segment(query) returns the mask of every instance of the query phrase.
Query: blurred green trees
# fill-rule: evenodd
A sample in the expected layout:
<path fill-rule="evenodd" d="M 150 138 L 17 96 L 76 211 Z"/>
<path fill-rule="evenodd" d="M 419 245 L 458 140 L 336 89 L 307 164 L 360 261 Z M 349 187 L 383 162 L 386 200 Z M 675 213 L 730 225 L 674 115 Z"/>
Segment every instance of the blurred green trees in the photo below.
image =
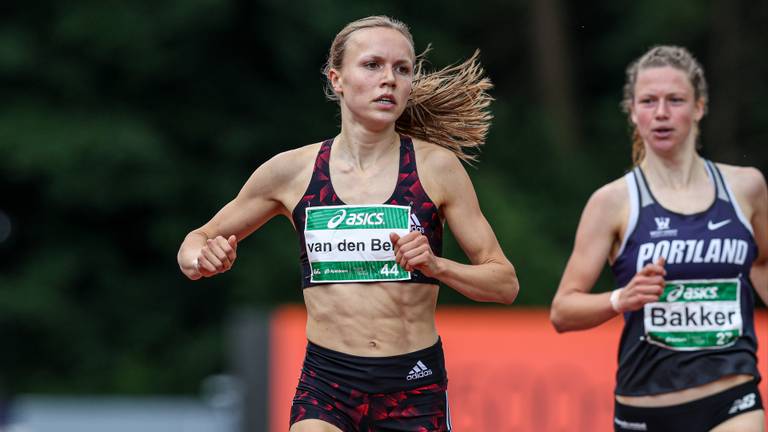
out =
<path fill-rule="evenodd" d="M 230 312 L 240 306 L 300 302 L 298 243 L 288 220 L 275 220 L 243 242 L 235 270 L 211 280 L 189 282 L 177 271 L 175 253 L 185 233 L 200 225 L 236 194 L 253 169 L 278 152 L 333 136 L 339 127 L 335 105 L 323 99 L 320 71 L 333 36 L 345 23 L 362 16 L 385 13 L 410 23 L 419 51 L 431 42 L 435 48 L 430 58 L 436 68 L 458 61 L 480 48 L 484 65 L 495 84 L 494 125 L 477 169 L 468 167 L 486 215 L 519 274 L 522 290 L 517 304 L 546 306 L 554 294 L 583 204 L 593 189 L 623 173 L 630 161 L 625 119 L 618 107 L 626 64 L 655 43 L 688 45 L 704 64 L 711 84 L 710 121 L 704 123 L 704 155 L 726 162 L 767 167 L 768 116 L 765 49 L 767 4 L 698 0 L 630 2 L 597 1 L 581 7 L 556 0 L 541 2 L 487 0 L 473 3 L 429 0 L 373 2 L 309 1 L 302 6 L 273 0 L 83 1 L 41 1 L 0 5 L 0 383 L 7 391 L 158 393 L 195 392 L 202 376 L 225 368 L 223 329 Z M 444 287 L 440 303 L 465 303 L 463 297 Z M 447 241 L 446 254 L 463 260 L 455 243 Z M 598 289 L 611 287 L 607 277 Z"/>

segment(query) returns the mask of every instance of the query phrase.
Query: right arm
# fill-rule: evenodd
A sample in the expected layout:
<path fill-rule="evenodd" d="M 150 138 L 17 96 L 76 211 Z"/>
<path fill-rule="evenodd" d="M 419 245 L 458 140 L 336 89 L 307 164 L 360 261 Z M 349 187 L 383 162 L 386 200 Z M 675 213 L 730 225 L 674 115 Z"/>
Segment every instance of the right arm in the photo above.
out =
<path fill-rule="evenodd" d="M 307 165 L 312 165 L 305 162 L 308 146 L 279 154 L 268 161 L 255 170 L 235 198 L 218 211 L 206 224 L 190 232 L 183 241 L 177 255 L 177 260 L 182 273 L 192 280 L 212 276 L 230 269 L 236 257 L 237 242 L 246 237 L 276 215 L 283 214 L 290 217 L 290 211 L 286 204 L 294 195 L 305 175 L 301 175 Z"/>
<path fill-rule="evenodd" d="M 564 272 L 550 311 L 550 318 L 555 328 L 559 332 L 592 328 L 614 317 L 617 313 L 640 309 L 645 303 L 656 301 L 663 291 L 663 261 L 645 266 L 620 292 L 616 304 L 619 310 L 615 310 L 610 300 L 611 292 L 595 294 L 590 293 L 611 253 L 616 253 L 622 236 L 629 233 L 622 233 L 628 213 L 628 196 L 626 183 L 622 178 L 605 186 L 594 193 L 584 209 L 577 231 L 573 250 Z"/>

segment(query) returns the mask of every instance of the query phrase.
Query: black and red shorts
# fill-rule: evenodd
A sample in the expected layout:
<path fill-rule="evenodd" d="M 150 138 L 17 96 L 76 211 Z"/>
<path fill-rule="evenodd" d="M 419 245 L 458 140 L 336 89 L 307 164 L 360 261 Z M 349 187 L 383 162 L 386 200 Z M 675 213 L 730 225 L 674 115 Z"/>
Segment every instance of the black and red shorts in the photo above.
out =
<path fill-rule="evenodd" d="M 309 342 L 301 375 L 291 410 L 290 425 L 305 419 L 317 419 L 331 424 L 346 432 L 378 432 L 393 431 L 446 432 L 451 430 L 447 394 L 447 379 L 441 342 L 438 338 L 437 343 L 429 348 L 401 355 L 386 357 L 361 357 L 333 351 Z"/>

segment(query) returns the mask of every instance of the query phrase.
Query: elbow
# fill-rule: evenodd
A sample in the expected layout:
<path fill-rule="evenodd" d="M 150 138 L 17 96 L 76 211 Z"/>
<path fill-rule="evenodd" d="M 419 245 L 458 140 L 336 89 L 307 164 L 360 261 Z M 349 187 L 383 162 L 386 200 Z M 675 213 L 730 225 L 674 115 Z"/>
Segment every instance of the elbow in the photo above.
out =
<path fill-rule="evenodd" d="M 513 266 L 510 263 L 510 273 L 507 277 L 507 282 L 502 290 L 499 297 L 498 302 L 506 305 L 510 305 L 514 302 L 517 297 L 519 293 L 520 286 L 519 285 L 519 281 L 517 277 Z"/>
<path fill-rule="evenodd" d="M 509 288 L 504 290 L 500 299 L 500 303 L 507 305 L 511 305 L 516 299 L 519 293 L 519 284 L 516 278 L 515 278 L 514 282 Z"/>
<path fill-rule="evenodd" d="M 561 334 L 566 332 L 569 330 L 560 319 L 559 321 L 551 312 L 550 317 L 550 319 L 553 326 L 553 327 L 557 333 Z"/>
<path fill-rule="evenodd" d="M 497 303 L 507 305 L 511 305 L 515 300 L 519 292 L 519 284 L 517 278 L 514 277 L 501 283 L 495 281 L 493 285 L 483 292 L 478 291 L 470 294 L 465 295 L 475 301 Z"/>
<path fill-rule="evenodd" d="M 564 316 L 558 305 L 557 299 L 555 299 L 552 304 L 550 311 L 550 321 L 554 328 L 557 333 L 564 333 L 568 331 L 573 330 L 567 325 L 567 321 Z"/>
<path fill-rule="evenodd" d="M 512 295 L 507 295 L 500 299 L 499 303 L 506 305 L 510 305 L 513 304 L 516 298 L 517 294 L 516 293 Z"/>

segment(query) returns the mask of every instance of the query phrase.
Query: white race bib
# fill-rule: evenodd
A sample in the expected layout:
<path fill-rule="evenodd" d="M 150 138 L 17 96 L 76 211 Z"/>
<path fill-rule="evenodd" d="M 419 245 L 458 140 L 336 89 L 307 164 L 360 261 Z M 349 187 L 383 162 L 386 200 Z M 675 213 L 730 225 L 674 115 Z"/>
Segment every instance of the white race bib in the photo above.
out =
<path fill-rule="evenodd" d="M 410 280 L 411 274 L 397 265 L 394 255 L 394 248 L 390 241 L 389 234 L 393 232 L 402 237 L 408 234 L 410 225 L 410 206 L 383 205 L 354 205 L 307 207 L 304 231 L 306 249 L 311 271 L 311 282 L 322 283 Z"/>
<path fill-rule="evenodd" d="M 674 350 L 688 351 L 720 348 L 733 344 L 742 334 L 743 326 L 740 303 L 740 279 L 687 280 L 667 281 L 663 293 L 658 302 L 644 304 L 644 322 L 646 341 Z"/>

